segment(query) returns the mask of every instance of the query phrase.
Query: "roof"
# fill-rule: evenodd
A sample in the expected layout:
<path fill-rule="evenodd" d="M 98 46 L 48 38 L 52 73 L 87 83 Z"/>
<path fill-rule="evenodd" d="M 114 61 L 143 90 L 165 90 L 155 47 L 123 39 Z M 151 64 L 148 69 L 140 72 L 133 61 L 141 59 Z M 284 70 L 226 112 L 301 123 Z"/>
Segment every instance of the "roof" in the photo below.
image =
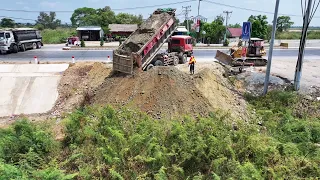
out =
<path fill-rule="evenodd" d="M 176 32 L 188 32 L 188 30 L 183 26 L 178 26 L 176 30 Z"/>
<path fill-rule="evenodd" d="M 0 29 L 0 30 L 7 31 L 19 31 L 32 30 L 36 30 L 38 29 L 30 28 L 2 28 L 4 29 Z"/>
<path fill-rule="evenodd" d="M 134 32 L 137 28 L 138 30 L 138 25 L 136 24 L 109 24 L 110 33 L 111 32 Z"/>
<path fill-rule="evenodd" d="M 192 36 L 183 35 L 176 35 L 171 37 L 174 39 L 175 38 L 190 39 L 191 37 Z"/>
<path fill-rule="evenodd" d="M 263 39 L 257 38 L 250 38 L 251 41 L 265 41 Z"/>
<path fill-rule="evenodd" d="M 228 28 L 228 30 L 230 33 L 231 37 L 241 37 L 242 35 L 242 28 Z"/>
<path fill-rule="evenodd" d="M 80 27 L 79 27 L 75 30 L 79 31 L 88 30 L 86 31 L 90 30 L 99 31 L 103 29 L 99 26 L 82 26 Z"/>

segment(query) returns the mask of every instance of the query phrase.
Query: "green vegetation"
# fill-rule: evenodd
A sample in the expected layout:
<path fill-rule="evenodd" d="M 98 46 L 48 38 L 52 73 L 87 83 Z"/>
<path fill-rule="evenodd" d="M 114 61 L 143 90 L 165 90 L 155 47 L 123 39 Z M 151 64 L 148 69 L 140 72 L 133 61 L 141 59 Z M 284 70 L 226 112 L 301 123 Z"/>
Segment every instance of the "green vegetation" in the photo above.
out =
<path fill-rule="evenodd" d="M 301 35 L 301 32 L 284 32 L 282 33 L 277 33 L 276 36 L 277 39 L 300 39 Z M 310 31 L 308 34 L 307 39 L 320 39 L 320 31 Z"/>
<path fill-rule="evenodd" d="M 62 142 L 56 141 L 44 124 L 33 124 L 25 120 L 16 122 L 8 129 L 0 129 L 0 179 L 70 179 L 74 178 L 83 179 L 205 179 L 308 179 L 320 177 L 320 150 L 319 146 L 320 138 L 320 116 L 311 116 L 307 113 L 297 113 L 295 109 L 302 100 L 296 94 L 289 92 L 271 92 L 265 97 L 247 97 L 251 107 L 255 112 L 250 123 L 240 122 L 230 125 L 230 116 L 220 113 L 211 113 L 210 118 L 200 118 L 194 119 L 187 117 L 171 121 L 151 119 L 144 114 L 126 109 L 116 111 L 110 107 L 89 107 L 76 111 L 64 120 L 65 136 Z M 312 105 L 319 107 L 319 103 Z"/>
<path fill-rule="evenodd" d="M 85 43 L 83 39 L 82 38 L 80 46 L 83 47 L 85 47 Z"/>
<path fill-rule="evenodd" d="M 76 33 L 75 29 L 71 28 L 59 28 L 54 30 L 50 29 L 46 29 L 42 31 L 41 30 L 41 34 L 43 38 L 43 43 L 46 44 L 53 44 L 66 43 L 67 38 L 73 35 L 76 35 Z"/>

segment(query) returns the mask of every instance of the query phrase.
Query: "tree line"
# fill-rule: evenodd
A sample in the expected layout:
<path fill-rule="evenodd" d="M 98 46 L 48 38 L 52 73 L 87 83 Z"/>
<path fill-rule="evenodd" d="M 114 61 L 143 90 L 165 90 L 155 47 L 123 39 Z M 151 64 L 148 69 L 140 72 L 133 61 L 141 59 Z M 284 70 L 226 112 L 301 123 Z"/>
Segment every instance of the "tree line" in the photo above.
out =
<path fill-rule="evenodd" d="M 97 9 L 85 7 L 79 8 L 74 11 L 70 19 L 72 25 L 64 24 L 60 20 L 56 18 L 56 12 L 51 12 L 47 13 L 41 11 L 34 24 L 29 23 L 25 24 L 17 23 L 12 19 L 8 18 L 3 18 L 0 22 L 0 26 L 5 28 L 22 27 L 34 27 L 40 30 L 47 29 L 55 29 L 58 27 L 67 27 L 90 26 L 101 26 L 106 33 L 110 30 L 108 28 L 109 24 L 136 24 L 140 25 L 143 21 L 143 15 L 135 15 L 127 13 L 120 13 L 116 14 L 109 6 L 105 6 L 107 7 Z M 206 43 L 220 43 L 222 40 L 226 31 L 224 23 L 225 20 L 223 16 L 218 16 L 211 22 L 202 22 L 200 28 L 201 30 L 200 37 L 204 39 Z M 248 19 L 252 24 L 252 37 L 256 37 L 267 40 L 271 39 L 272 25 L 268 25 L 267 16 L 265 15 L 259 15 L 255 16 L 251 15 Z M 279 16 L 277 24 L 277 33 L 281 33 L 288 30 L 294 23 L 291 20 L 289 16 Z M 237 23 L 238 24 L 230 25 L 227 27 L 241 28 L 241 25 Z M 195 30 L 191 30 L 190 35 L 196 37 L 196 33 Z M 193 22 L 189 20 L 189 29 L 192 29 Z M 187 22 L 185 21 L 179 24 L 187 27 Z"/>

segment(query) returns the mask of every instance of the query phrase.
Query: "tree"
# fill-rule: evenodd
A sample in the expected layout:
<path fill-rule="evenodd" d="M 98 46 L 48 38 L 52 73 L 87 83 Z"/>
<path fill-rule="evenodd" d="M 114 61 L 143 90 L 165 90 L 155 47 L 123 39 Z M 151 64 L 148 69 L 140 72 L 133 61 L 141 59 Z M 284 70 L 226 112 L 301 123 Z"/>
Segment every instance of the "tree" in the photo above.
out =
<path fill-rule="evenodd" d="M 242 26 L 238 23 L 237 23 L 233 25 L 229 25 L 230 28 L 241 28 Z"/>
<path fill-rule="evenodd" d="M 59 26 L 61 25 L 61 20 L 57 19 L 56 18 L 56 14 L 55 12 L 51 12 L 48 14 L 44 12 L 40 12 L 40 16 L 39 14 L 37 21 L 36 22 L 37 25 L 42 25 L 43 27 L 43 28 L 47 29 L 47 28 L 51 29 L 55 29 Z"/>
<path fill-rule="evenodd" d="M 138 25 L 142 24 L 143 20 L 143 16 L 141 15 L 138 16 L 126 13 L 121 13 L 117 14 L 115 18 L 116 18 L 116 23 L 119 24 L 138 24 Z"/>
<path fill-rule="evenodd" d="M 248 20 L 249 21 L 252 23 L 252 32 L 251 36 L 263 39 L 267 38 L 268 28 L 267 16 L 265 15 L 261 15 L 255 16 L 251 15 Z"/>
<path fill-rule="evenodd" d="M 288 16 L 281 16 L 277 18 L 277 31 L 280 32 L 286 31 L 295 23 L 291 22 L 291 18 Z"/>
<path fill-rule="evenodd" d="M 9 18 L 4 18 L 2 19 L 1 20 L 0 25 L 1 27 L 10 28 L 14 28 L 15 26 L 15 21 Z"/>
<path fill-rule="evenodd" d="M 206 32 L 205 36 L 208 42 L 206 43 L 220 43 L 224 36 L 225 30 L 225 26 L 223 25 L 224 19 L 222 16 L 217 16 L 215 20 L 213 22 L 209 23 L 200 23 L 203 24 L 201 28 L 203 30 Z"/>
<path fill-rule="evenodd" d="M 79 8 L 75 10 L 70 19 L 72 23 L 73 26 L 77 26 L 94 25 L 99 25 L 98 19 L 99 19 L 97 12 L 94 8 L 90 8 L 84 7 L 83 8 Z"/>

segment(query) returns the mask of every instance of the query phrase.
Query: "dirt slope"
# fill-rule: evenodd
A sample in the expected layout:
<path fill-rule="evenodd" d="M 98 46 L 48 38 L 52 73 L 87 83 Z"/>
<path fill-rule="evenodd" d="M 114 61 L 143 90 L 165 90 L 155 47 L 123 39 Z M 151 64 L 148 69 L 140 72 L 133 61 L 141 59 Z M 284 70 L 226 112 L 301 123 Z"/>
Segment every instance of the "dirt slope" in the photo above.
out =
<path fill-rule="evenodd" d="M 119 107 L 126 105 L 135 109 L 141 110 L 156 118 L 167 117 L 172 118 L 180 114 L 189 114 L 207 116 L 212 108 L 209 102 L 196 87 L 191 77 L 184 73 L 173 67 L 157 67 L 150 71 L 141 73 L 138 75 L 130 78 L 126 77 L 116 77 L 108 78 L 104 84 L 97 90 L 95 95 L 92 100 L 91 104 L 111 104 Z"/>

